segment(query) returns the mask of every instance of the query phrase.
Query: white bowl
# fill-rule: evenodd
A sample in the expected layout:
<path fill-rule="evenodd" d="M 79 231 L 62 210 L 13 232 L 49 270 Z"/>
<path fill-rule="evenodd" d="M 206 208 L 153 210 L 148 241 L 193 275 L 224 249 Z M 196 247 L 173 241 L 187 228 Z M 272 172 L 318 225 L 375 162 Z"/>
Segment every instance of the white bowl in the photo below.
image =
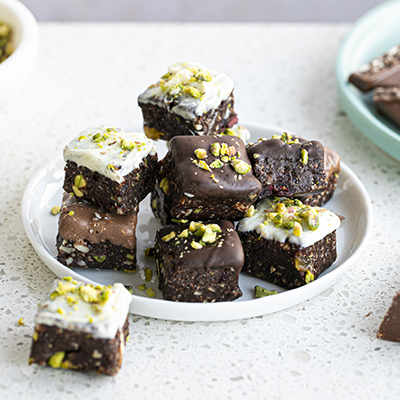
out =
<path fill-rule="evenodd" d="M 12 41 L 14 51 L 9 57 L 0 64 L 0 106 L 6 104 L 26 83 L 34 67 L 36 60 L 38 51 L 39 35 L 37 22 L 31 12 L 18 0 L 0 0 L 0 20 L 10 24 L 13 32 Z"/>

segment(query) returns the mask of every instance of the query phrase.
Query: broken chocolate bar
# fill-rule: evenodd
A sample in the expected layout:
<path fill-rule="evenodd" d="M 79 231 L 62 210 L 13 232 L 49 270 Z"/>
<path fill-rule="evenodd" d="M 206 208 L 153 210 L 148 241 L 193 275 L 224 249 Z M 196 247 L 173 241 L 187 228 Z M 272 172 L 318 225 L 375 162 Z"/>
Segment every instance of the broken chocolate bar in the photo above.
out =
<path fill-rule="evenodd" d="M 384 317 L 377 334 L 378 339 L 396 342 L 400 342 L 400 293 L 398 293 L 393 297 L 392 303 Z"/>
<path fill-rule="evenodd" d="M 400 86 L 394 86 L 396 87 L 379 88 L 375 89 L 373 97 L 378 112 L 385 116 L 395 123 L 400 127 Z"/>

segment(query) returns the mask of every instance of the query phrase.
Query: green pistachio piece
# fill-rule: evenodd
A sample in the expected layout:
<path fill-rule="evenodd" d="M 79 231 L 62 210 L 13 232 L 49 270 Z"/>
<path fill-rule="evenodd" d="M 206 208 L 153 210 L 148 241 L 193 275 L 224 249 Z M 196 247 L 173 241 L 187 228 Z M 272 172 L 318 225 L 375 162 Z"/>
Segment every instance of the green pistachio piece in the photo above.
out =
<path fill-rule="evenodd" d="M 221 145 L 220 154 L 222 156 L 227 154 L 228 145 L 226 143 L 222 143 Z"/>
<path fill-rule="evenodd" d="M 200 222 L 191 221 L 189 227 L 189 231 L 191 232 L 195 232 L 202 223 Z"/>
<path fill-rule="evenodd" d="M 301 161 L 305 166 L 308 162 L 308 151 L 306 149 L 302 149 L 301 152 Z"/>
<path fill-rule="evenodd" d="M 101 263 L 105 261 L 106 259 L 106 257 L 104 256 L 93 256 L 93 260 L 94 258 L 97 262 Z"/>
<path fill-rule="evenodd" d="M 320 223 L 318 215 L 310 213 L 309 214 L 307 220 L 307 228 L 312 231 L 314 231 L 318 229 Z"/>
<path fill-rule="evenodd" d="M 300 223 L 296 222 L 294 222 L 293 232 L 294 236 L 299 237 L 301 236 L 302 232 L 302 225 Z"/>
<path fill-rule="evenodd" d="M 102 302 L 107 302 L 110 296 L 112 291 L 107 287 L 106 287 L 101 290 L 99 297 Z"/>
<path fill-rule="evenodd" d="M 255 289 L 255 298 L 260 298 L 272 295 L 278 294 L 279 293 L 275 290 L 269 290 L 257 285 L 256 285 L 254 289 Z"/>
<path fill-rule="evenodd" d="M 220 155 L 221 146 L 219 142 L 214 142 L 216 143 L 211 144 L 210 149 L 211 154 L 215 156 L 215 157 L 219 157 Z"/>
<path fill-rule="evenodd" d="M 169 185 L 169 183 L 166 177 L 164 177 L 159 184 L 159 186 L 163 191 L 166 195 L 168 193 Z"/>
<path fill-rule="evenodd" d="M 60 368 L 63 360 L 65 356 L 65 352 L 64 351 L 60 351 L 55 353 L 48 359 L 48 364 L 53 368 Z"/>
<path fill-rule="evenodd" d="M 135 149 L 136 145 L 135 143 L 130 141 L 126 139 L 122 139 L 121 142 L 121 147 L 123 150 L 127 150 L 131 151 L 131 150 Z"/>
<path fill-rule="evenodd" d="M 171 219 L 172 222 L 177 223 L 183 224 L 188 222 L 188 220 L 186 219 Z"/>
<path fill-rule="evenodd" d="M 221 227 L 217 224 L 209 224 L 208 223 L 207 228 L 209 228 L 214 232 L 219 233 L 223 232 L 221 230 Z"/>
<path fill-rule="evenodd" d="M 232 165 L 236 173 L 237 172 L 239 174 L 246 174 L 251 171 L 251 166 L 242 160 L 238 159 L 234 159 L 233 161 L 232 159 Z"/>
<path fill-rule="evenodd" d="M 276 212 L 280 214 L 284 214 L 286 211 L 286 206 L 282 203 L 278 203 L 276 206 Z"/>
<path fill-rule="evenodd" d="M 82 174 L 75 176 L 74 183 L 75 186 L 79 189 L 80 189 L 86 186 L 87 183 Z"/>
<path fill-rule="evenodd" d="M 144 291 L 146 288 L 146 284 L 142 284 L 138 286 L 138 289 L 142 291 Z"/>
<path fill-rule="evenodd" d="M 194 249 L 201 249 L 203 247 L 200 243 L 193 240 L 191 243 L 191 247 Z"/>
<path fill-rule="evenodd" d="M 205 231 L 203 235 L 202 236 L 202 241 L 205 243 L 213 243 L 215 242 L 217 237 L 215 232 L 208 226 L 207 226 Z"/>
<path fill-rule="evenodd" d="M 194 152 L 197 158 L 199 159 L 203 159 L 207 157 L 207 151 L 205 149 L 199 148 L 195 150 L 194 151 Z"/>
<path fill-rule="evenodd" d="M 147 268 L 145 268 L 145 280 L 146 282 L 150 282 L 152 278 L 153 275 L 153 271 L 151 269 Z"/>
<path fill-rule="evenodd" d="M 223 156 L 221 157 L 221 161 L 226 162 L 224 163 L 228 163 L 230 160 L 230 158 L 229 157 L 225 155 L 226 156 Z"/>
<path fill-rule="evenodd" d="M 60 206 L 55 206 L 50 210 L 52 211 L 50 211 L 52 215 L 56 215 L 59 214 L 61 209 Z"/>
<path fill-rule="evenodd" d="M 74 185 L 72 185 L 73 193 L 74 191 L 75 196 L 79 198 L 84 196 L 83 192 L 80 190 Z"/>
<path fill-rule="evenodd" d="M 244 217 L 250 217 L 254 215 L 255 211 L 255 209 L 253 205 L 251 205 L 247 210 L 245 214 L 244 213 Z"/>
<path fill-rule="evenodd" d="M 237 151 L 235 147 L 233 146 L 229 146 L 226 151 L 226 153 L 228 156 L 232 156 L 231 157 L 236 155 Z"/>
<path fill-rule="evenodd" d="M 198 162 L 197 165 L 200 168 L 208 171 L 211 172 L 211 170 L 209 166 L 205 161 L 202 160 Z"/>
<path fill-rule="evenodd" d="M 282 226 L 282 227 L 286 229 L 290 229 L 294 228 L 295 221 L 287 221 L 283 223 Z"/>
<path fill-rule="evenodd" d="M 210 166 L 212 169 L 221 168 L 225 165 L 224 164 L 221 160 L 217 159 L 213 161 L 210 165 Z"/>
<path fill-rule="evenodd" d="M 156 198 L 152 200 L 151 205 L 151 206 L 153 210 L 157 210 L 157 198 Z"/>
<path fill-rule="evenodd" d="M 307 284 L 313 281 L 314 281 L 314 274 L 309 270 L 307 270 L 305 277 L 305 283 Z"/>
<path fill-rule="evenodd" d="M 196 236 L 201 237 L 203 236 L 206 230 L 206 226 L 202 224 L 201 223 L 198 227 L 198 228 L 195 233 Z"/>
<path fill-rule="evenodd" d="M 168 242 L 172 239 L 176 237 L 176 233 L 173 231 L 170 232 L 170 233 L 162 237 L 162 239 L 164 242 Z"/>
<path fill-rule="evenodd" d="M 200 70 L 194 74 L 194 78 L 198 80 L 199 81 L 211 82 L 212 78 L 210 74 L 206 71 L 202 70 Z"/>
<path fill-rule="evenodd" d="M 128 254 L 127 253 L 126 258 L 128 258 L 128 259 L 133 261 L 135 258 L 136 257 L 132 254 Z"/>
<path fill-rule="evenodd" d="M 202 96 L 202 92 L 198 89 L 192 86 L 187 86 L 189 87 L 185 87 L 184 91 L 185 93 L 190 95 L 195 98 L 198 99 Z"/>
<path fill-rule="evenodd" d="M 147 288 L 146 292 L 147 296 L 151 298 L 155 297 L 155 291 L 151 288 Z"/>
<path fill-rule="evenodd" d="M 187 238 L 189 235 L 189 230 L 187 229 L 183 230 L 178 236 L 180 238 Z"/>

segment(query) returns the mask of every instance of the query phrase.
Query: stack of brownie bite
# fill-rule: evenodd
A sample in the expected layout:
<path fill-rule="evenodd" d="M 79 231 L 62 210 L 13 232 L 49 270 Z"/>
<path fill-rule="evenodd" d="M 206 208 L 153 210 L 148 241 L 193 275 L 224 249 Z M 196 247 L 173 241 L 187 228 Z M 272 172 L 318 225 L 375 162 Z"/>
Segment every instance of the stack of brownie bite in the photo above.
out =
<path fill-rule="evenodd" d="M 126 132 L 121 128 L 99 126 L 87 129 L 69 143 L 64 149 L 65 173 L 63 202 L 59 219 L 59 232 L 57 237 L 58 261 L 69 267 L 75 267 L 122 270 L 126 272 L 136 272 L 136 238 L 135 234 L 139 204 L 150 192 L 155 185 L 157 166 L 157 154 L 153 141 L 141 133 Z"/>
<path fill-rule="evenodd" d="M 263 139 L 246 147 L 236 126 L 237 116 L 234 110 L 233 82 L 227 77 L 191 62 L 174 64 L 161 79 L 139 96 L 138 101 L 143 113 L 145 132 L 149 137 L 168 140 L 169 152 L 159 163 L 156 184 L 151 197 L 152 212 L 164 227 L 156 233 L 155 254 L 160 287 L 164 299 L 188 302 L 211 302 L 233 300 L 242 295 L 238 283 L 239 272 L 244 272 L 287 288 L 297 287 L 312 282 L 336 260 L 336 232 L 341 220 L 333 213 L 320 207 L 333 195 L 340 170 L 340 158 L 335 152 L 324 148 L 321 143 L 286 134 Z"/>
<path fill-rule="evenodd" d="M 392 47 L 387 53 L 381 55 L 370 62 L 362 65 L 360 68 L 349 76 L 349 81 L 364 93 L 367 93 L 373 90 L 373 98 L 377 111 L 391 120 L 400 127 L 400 45 Z"/>

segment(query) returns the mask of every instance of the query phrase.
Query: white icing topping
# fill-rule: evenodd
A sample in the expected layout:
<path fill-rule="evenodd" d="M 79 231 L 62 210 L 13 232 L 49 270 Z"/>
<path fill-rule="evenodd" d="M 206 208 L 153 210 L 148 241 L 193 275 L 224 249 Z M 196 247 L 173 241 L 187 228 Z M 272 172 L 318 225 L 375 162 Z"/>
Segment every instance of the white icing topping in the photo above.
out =
<path fill-rule="evenodd" d="M 146 91 L 139 96 L 140 103 L 150 103 L 160 106 L 164 106 L 175 97 L 176 103 L 170 111 L 188 120 L 192 120 L 211 109 L 215 109 L 220 105 L 222 101 L 226 100 L 234 89 L 234 83 L 227 75 L 208 69 L 197 63 L 191 62 L 180 62 L 170 66 L 166 75 L 155 85 L 150 86 Z"/>
<path fill-rule="evenodd" d="M 304 218 L 298 218 L 301 226 L 301 235 L 295 236 L 293 228 L 277 227 L 271 219 L 266 223 L 269 213 L 275 213 L 273 198 L 269 198 L 261 201 L 257 206 L 252 216 L 242 219 L 238 225 L 238 231 L 244 232 L 255 231 L 260 235 L 266 239 L 275 240 L 282 243 L 287 239 L 291 243 L 299 245 L 303 247 L 309 247 L 329 234 L 337 229 L 340 225 L 340 220 L 338 216 L 332 212 L 324 208 L 304 206 L 287 208 L 287 212 L 283 216 L 283 221 L 290 221 L 293 217 L 295 213 L 301 210 L 308 209 L 315 213 L 319 219 L 319 225 L 317 229 L 313 230 L 307 228 L 307 220 Z M 284 202 L 284 198 L 279 199 Z"/>
<path fill-rule="evenodd" d="M 132 296 L 124 286 L 120 283 L 115 283 L 112 287 L 100 286 L 95 286 L 74 281 L 66 281 L 56 279 L 53 284 L 50 292 L 43 303 L 39 305 L 37 314 L 35 318 L 35 323 L 51 326 L 56 326 L 63 329 L 91 334 L 94 338 L 110 339 L 114 338 L 118 330 L 122 330 L 124 324 L 128 314 Z M 106 295 L 104 302 L 99 295 L 103 291 Z"/>
<path fill-rule="evenodd" d="M 124 181 L 124 176 L 128 174 L 138 167 L 146 156 L 156 154 L 156 148 L 152 140 L 147 138 L 143 133 L 135 133 L 127 132 L 121 128 L 99 126 L 89 128 L 85 130 L 77 137 L 70 142 L 64 149 L 64 161 L 74 161 L 78 166 L 84 166 L 105 176 L 112 180 L 120 183 Z"/>
<path fill-rule="evenodd" d="M 236 123 L 232 128 L 226 129 L 224 133 L 226 135 L 230 135 L 239 137 L 246 145 L 250 139 L 251 135 L 250 131 L 245 127 L 244 126 L 240 126 Z"/>

